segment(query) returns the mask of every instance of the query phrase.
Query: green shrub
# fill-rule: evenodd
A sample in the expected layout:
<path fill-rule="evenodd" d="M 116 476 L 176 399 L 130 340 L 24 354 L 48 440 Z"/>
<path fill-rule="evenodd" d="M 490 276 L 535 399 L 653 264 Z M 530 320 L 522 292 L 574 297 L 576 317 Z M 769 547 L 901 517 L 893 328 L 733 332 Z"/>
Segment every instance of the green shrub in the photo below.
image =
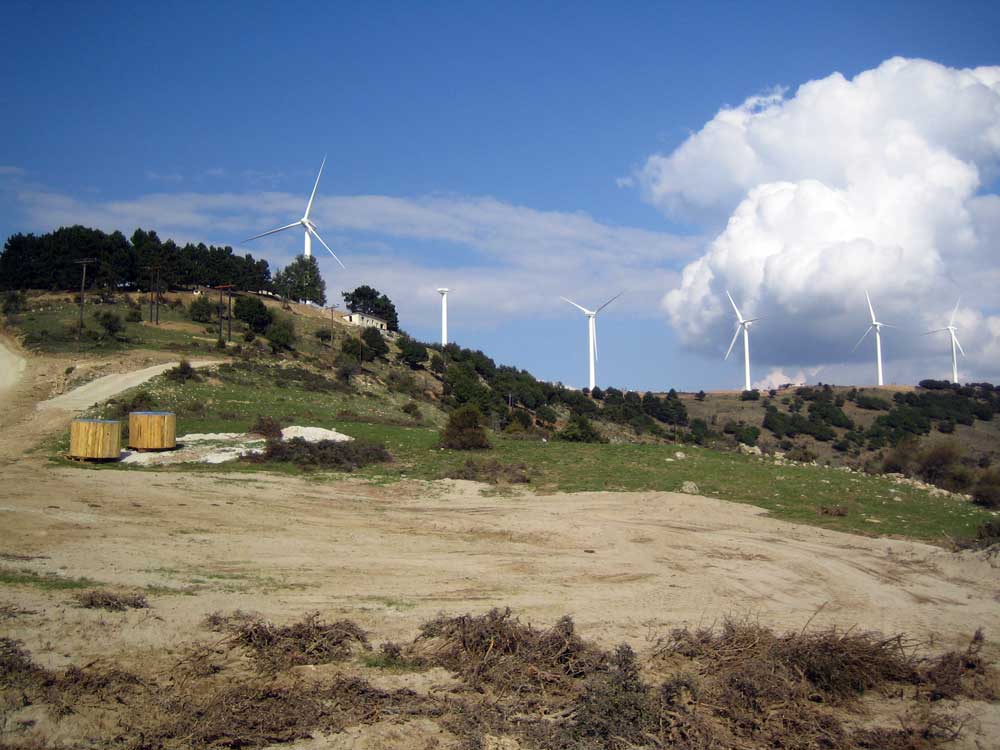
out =
<path fill-rule="evenodd" d="M 321 342 L 326 343 L 330 341 L 333 337 L 331 330 L 327 328 L 320 328 L 314 332 L 314 336 Z"/>
<path fill-rule="evenodd" d="M 483 423 L 483 415 L 474 404 L 467 404 L 454 410 L 450 415 L 447 423 L 441 434 L 441 447 L 458 450 L 481 449 L 488 449 L 490 445 Z"/>
<path fill-rule="evenodd" d="M 863 394 L 857 394 L 854 399 L 855 404 L 860 408 L 866 410 L 880 410 L 887 411 L 891 408 L 891 404 L 884 399 L 874 396 Z"/>
<path fill-rule="evenodd" d="M 442 357 L 434 352 L 431 356 L 429 366 L 431 371 L 436 374 L 441 375 L 445 373 L 447 368 Z"/>
<path fill-rule="evenodd" d="M 755 390 L 749 390 L 741 392 L 740 401 L 754 401 L 759 400 L 760 396 L 759 391 Z"/>
<path fill-rule="evenodd" d="M 143 320 L 142 316 L 141 309 L 137 307 L 131 307 L 127 313 L 125 318 L 126 322 L 140 322 Z"/>
<path fill-rule="evenodd" d="M 570 418 L 566 426 L 555 435 L 558 439 L 571 442 L 596 443 L 600 443 L 607 442 L 605 438 L 600 434 L 586 416 L 579 414 L 574 414 Z"/>
<path fill-rule="evenodd" d="M 233 309 L 234 317 L 243 322 L 255 333 L 262 334 L 266 331 L 272 322 L 273 315 L 258 297 L 240 295 L 236 298 Z"/>
<path fill-rule="evenodd" d="M 399 353 L 398 357 L 400 361 L 415 369 L 428 359 L 427 348 L 425 344 L 404 336 L 399 339 Z"/>
<path fill-rule="evenodd" d="M 973 487 L 972 492 L 974 502 L 979 505 L 992 509 L 1000 509 L 1000 470 L 995 469 L 986 471 L 981 474 Z"/>
<path fill-rule="evenodd" d="M 916 473 L 926 482 L 951 489 L 956 478 L 956 469 L 959 465 L 962 453 L 954 444 L 946 443 L 932 446 L 919 455 L 916 465 Z"/>
<path fill-rule="evenodd" d="M 258 415 L 254 422 L 249 429 L 249 433 L 259 434 L 270 440 L 280 440 L 282 436 L 282 428 L 279 420 L 269 416 Z"/>
<path fill-rule="evenodd" d="M 364 349 L 363 354 L 366 361 L 374 360 L 378 358 L 384 358 L 389 352 L 389 348 L 382 334 L 378 329 L 369 327 L 362 331 L 361 338 L 364 345 Z"/>
<path fill-rule="evenodd" d="M 216 306 L 211 303 L 206 295 L 198 295 L 192 302 L 189 309 L 189 314 L 192 320 L 197 322 L 210 323 L 217 314 Z"/>
<path fill-rule="evenodd" d="M 558 416 L 554 409 L 544 404 L 537 408 L 535 414 L 536 418 L 540 423 L 547 424 L 553 424 L 557 420 Z"/>
<path fill-rule="evenodd" d="M 165 377 L 174 382 L 183 383 L 189 381 L 193 381 L 197 382 L 201 380 L 200 376 L 187 359 L 182 359 L 178 365 L 164 373 Z"/>
<path fill-rule="evenodd" d="M 250 455 L 248 459 L 258 462 L 267 460 L 281 462 L 293 463 L 301 468 L 310 469 L 331 469 L 349 472 L 369 464 L 390 461 L 392 457 L 384 445 L 362 440 L 340 441 L 324 440 L 316 442 L 309 442 L 302 438 L 294 438 L 288 441 L 276 440 L 269 440 L 263 453 Z"/>
<path fill-rule="evenodd" d="M 277 353 L 282 350 L 290 350 L 294 348 L 297 338 L 293 321 L 288 317 L 283 315 L 281 316 L 276 316 L 266 330 L 266 336 L 271 346 L 273 352 Z"/>
<path fill-rule="evenodd" d="M 401 408 L 401 410 L 418 421 L 422 419 L 422 413 L 419 406 L 414 400 L 405 404 Z"/>
<path fill-rule="evenodd" d="M 4 294 L 2 305 L 2 314 L 10 316 L 14 316 L 26 309 L 26 304 L 27 298 L 24 292 L 20 291 L 9 291 Z"/>
<path fill-rule="evenodd" d="M 100 311 L 95 317 L 100 326 L 104 329 L 105 333 L 109 336 L 115 337 L 124 330 L 125 327 L 122 318 L 114 312 L 106 311 Z"/>

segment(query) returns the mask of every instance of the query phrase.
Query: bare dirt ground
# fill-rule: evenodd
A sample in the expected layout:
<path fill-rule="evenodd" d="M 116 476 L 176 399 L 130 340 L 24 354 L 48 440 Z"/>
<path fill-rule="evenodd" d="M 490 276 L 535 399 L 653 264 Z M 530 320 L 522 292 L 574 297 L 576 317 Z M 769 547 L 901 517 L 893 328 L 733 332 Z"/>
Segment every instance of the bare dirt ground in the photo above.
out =
<path fill-rule="evenodd" d="M 978 626 L 985 629 L 993 661 L 1000 633 L 1000 567 L 982 554 L 952 552 L 919 543 L 854 536 L 772 520 L 754 508 L 702 497 L 670 493 L 609 493 L 484 495 L 479 484 L 452 481 L 375 486 L 351 480 L 328 482 L 274 475 L 104 471 L 55 467 L 28 451 L 46 436 L 65 427 L 71 414 L 60 408 L 37 410 L 34 405 L 50 395 L 52 363 L 30 358 L 22 382 L 4 393 L 0 430 L 0 565 L 72 578 L 85 577 L 113 587 L 148 588 L 151 609 L 112 614 L 75 607 L 69 592 L 30 586 L 0 587 L 0 603 L 31 612 L 0 623 L 0 633 L 23 641 L 41 665 L 56 668 L 110 658 L 128 667 L 161 663 L 181 644 L 213 637 L 201 624 L 208 613 L 244 609 L 284 623 L 318 610 L 326 619 L 350 618 L 374 634 L 373 640 L 412 640 L 419 625 L 439 613 L 458 614 L 509 605 L 526 621 L 547 625 L 571 613 L 582 636 L 607 646 L 627 640 L 639 652 L 652 637 L 683 625 L 709 625 L 728 616 L 750 616 L 778 630 L 828 626 L 903 633 L 938 647 L 962 647 Z M 306 747 L 409 747 L 415 735 L 381 724 Z M 999 747 L 1000 717 L 997 704 L 976 703 L 963 747 Z M 77 405 L 94 397 L 96 386 L 58 403 Z M 438 669 L 424 680 L 444 680 Z M 100 397 L 113 395 L 101 384 Z"/>

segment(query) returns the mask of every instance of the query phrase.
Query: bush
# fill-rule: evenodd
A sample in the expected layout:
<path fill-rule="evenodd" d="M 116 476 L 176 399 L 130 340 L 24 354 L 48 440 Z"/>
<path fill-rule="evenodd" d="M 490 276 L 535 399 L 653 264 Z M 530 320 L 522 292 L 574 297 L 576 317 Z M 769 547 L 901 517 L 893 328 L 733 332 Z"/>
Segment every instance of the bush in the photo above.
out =
<path fill-rule="evenodd" d="M 993 469 L 983 472 L 978 479 L 972 489 L 973 501 L 977 504 L 992 509 L 1000 509 L 1000 470 Z"/>
<path fill-rule="evenodd" d="M 584 415 L 576 414 L 571 416 L 567 424 L 562 430 L 557 433 L 556 437 L 561 440 L 572 442 L 595 443 L 600 443 L 607 442 Z"/>
<path fill-rule="evenodd" d="M 550 406 L 542 404 L 535 412 L 536 419 L 541 423 L 546 424 L 553 424 L 557 418 L 557 413 Z"/>
<path fill-rule="evenodd" d="M 9 291 L 3 296 L 2 309 L 3 315 L 13 316 L 23 311 L 26 307 L 26 296 L 24 292 L 20 291 Z"/>
<path fill-rule="evenodd" d="M 294 324 L 292 320 L 285 316 L 276 316 L 266 330 L 266 336 L 270 343 L 273 352 L 276 353 L 282 350 L 289 350 L 293 348 L 297 339 Z"/>
<path fill-rule="evenodd" d="M 104 330 L 107 335 L 114 337 L 124 330 L 124 323 L 121 317 L 115 313 L 108 311 L 102 311 L 95 316 L 98 323 Z"/>
<path fill-rule="evenodd" d="M 272 322 L 273 315 L 259 298 L 250 296 L 238 296 L 235 301 L 233 311 L 234 317 L 243 322 L 255 333 L 262 334 L 266 331 Z"/>
<path fill-rule="evenodd" d="M 389 352 L 389 348 L 380 331 L 375 328 L 366 328 L 362 331 L 361 338 L 364 345 L 363 356 L 366 361 L 374 360 L 378 358 L 384 358 Z"/>
<path fill-rule="evenodd" d="M 442 357 L 436 353 L 431 355 L 429 366 L 431 371 L 436 374 L 441 375 L 445 373 L 447 368 Z"/>
<path fill-rule="evenodd" d="M 474 404 L 467 404 L 454 410 L 450 415 L 445 428 L 441 434 L 441 447 L 458 450 L 485 449 L 491 447 L 483 425 L 483 415 Z"/>
<path fill-rule="evenodd" d="M 418 421 L 422 419 L 422 414 L 419 406 L 414 400 L 405 404 L 401 408 L 401 410 Z"/>
<path fill-rule="evenodd" d="M 316 442 L 309 442 L 302 438 L 294 438 L 287 441 L 269 440 L 265 452 L 252 454 L 248 459 L 258 462 L 266 460 L 293 463 L 301 468 L 312 469 L 316 468 L 340 470 L 349 472 L 369 464 L 390 461 L 392 457 L 384 445 L 361 440 L 343 441 L 324 440 Z"/>
<path fill-rule="evenodd" d="M 860 408 L 866 410 L 883 410 L 887 411 L 891 408 L 891 404 L 884 399 L 874 396 L 862 394 L 857 394 L 854 399 L 855 404 Z"/>
<path fill-rule="evenodd" d="M 695 397 L 698 401 L 704 401 L 706 397 L 706 393 L 702 390 L 699 390 Z"/>
<path fill-rule="evenodd" d="M 137 307 L 133 308 L 130 308 L 125 317 L 126 322 L 140 322 L 143 320 L 142 316 L 141 309 Z"/>
<path fill-rule="evenodd" d="M 197 322 L 210 323 L 217 314 L 216 306 L 211 303 L 206 295 L 198 295 L 192 302 L 189 309 L 189 314 L 192 320 Z"/>
<path fill-rule="evenodd" d="M 917 443 L 915 439 L 911 438 L 904 440 L 895 446 L 886 456 L 882 465 L 882 472 L 887 473 L 910 474 L 916 457 L 917 447 Z"/>
<path fill-rule="evenodd" d="M 956 469 L 959 465 L 961 454 L 959 450 L 955 445 L 949 443 L 936 445 L 929 448 L 918 457 L 916 468 L 916 473 L 926 482 L 951 489 L 953 481 L 956 477 Z"/>
<path fill-rule="evenodd" d="M 259 415 L 249 429 L 249 433 L 259 434 L 268 439 L 275 440 L 280 440 L 282 435 L 282 428 L 280 422 L 276 419 L 272 417 Z"/>
<path fill-rule="evenodd" d="M 806 463 L 810 463 L 816 459 L 817 455 L 805 446 L 800 445 L 794 447 L 786 453 L 786 458 L 791 461 Z"/>
<path fill-rule="evenodd" d="M 759 400 L 760 396 L 759 391 L 755 390 L 750 390 L 741 392 L 740 401 L 754 401 Z"/>
<path fill-rule="evenodd" d="M 399 341 L 399 360 L 415 370 L 424 362 L 428 360 L 427 346 L 408 337 L 401 337 Z"/>
<path fill-rule="evenodd" d="M 200 381 L 201 377 L 189 361 L 183 358 L 178 365 L 170 369 L 164 374 L 166 378 L 174 382 L 183 383 L 189 381 Z"/>
<path fill-rule="evenodd" d="M 243 340 L 247 343 L 252 343 L 256 338 L 256 333 L 252 330 L 246 330 L 243 335 Z"/>
<path fill-rule="evenodd" d="M 331 341 L 333 335 L 330 329 L 326 328 L 322 328 L 314 331 L 314 336 L 320 341 L 324 343 Z"/>
<path fill-rule="evenodd" d="M 349 335 L 341 344 L 341 352 L 345 357 L 349 357 L 360 363 L 362 360 L 362 352 L 363 346 L 359 339 Z"/>

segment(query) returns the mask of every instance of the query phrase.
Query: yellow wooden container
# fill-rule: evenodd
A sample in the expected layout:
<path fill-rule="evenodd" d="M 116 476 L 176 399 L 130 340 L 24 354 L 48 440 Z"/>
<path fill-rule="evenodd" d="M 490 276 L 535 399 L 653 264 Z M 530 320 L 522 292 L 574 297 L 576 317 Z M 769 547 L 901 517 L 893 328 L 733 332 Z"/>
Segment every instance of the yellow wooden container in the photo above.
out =
<path fill-rule="evenodd" d="M 144 411 L 129 413 L 129 447 L 138 450 L 168 450 L 176 448 L 176 418 L 173 412 L 165 412 Z"/>
<path fill-rule="evenodd" d="M 83 419 L 76 419 L 71 423 L 69 456 L 73 458 L 102 460 L 119 459 L 121 448 L 121 423 L 115 420 Z"/>

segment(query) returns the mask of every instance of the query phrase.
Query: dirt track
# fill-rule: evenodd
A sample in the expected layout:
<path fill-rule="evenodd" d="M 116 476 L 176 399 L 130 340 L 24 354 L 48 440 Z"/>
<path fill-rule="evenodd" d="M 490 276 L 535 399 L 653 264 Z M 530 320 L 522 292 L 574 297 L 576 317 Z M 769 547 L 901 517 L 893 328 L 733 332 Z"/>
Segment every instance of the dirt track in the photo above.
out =
<path fill-rule="evenodd" d="M 69 606 L 69 594 L 24 587 L 0 589 L 0 604 L 13 602 L 38 614 L 3 623 L 6 632 L 22 640 L 49 667 L 82 662 L 116 653 L 125 663 L 152 660 L 178 643 L 207 636 L 199 624 L 206 613 L 242 608 L 283 622 L 317 609 L 329 618 L 348 616 L 381 638 L 412 639 L 418 625 L 441 611 L 457 613 L 510 605 L 526 620 L 547 624 L 569 612 L 583 635 L 609 645 L 625 639 L 641 649 L 649 636 L 683 624 L 709 624 L 728 615 L 751 616 L 779 629 L 829 625 L 905 633 L 944 646 L 960 645 L 981 625 L 992 643 L 1000 636 L 1000 569 L 982 555 L 953 553 L 919 543 L 865 538 L 775 521 L 752 507 L 675 493 L 588 493 L 547 495 L 483 496 L 481 486 L 466 482 L 408 483 L 379 487 L 353 481 L 320 482 L 270 475 L 104 471 L 50 467 L 42 457 L 21 454 L 45 434 L 65 427 L 66 411 L 30 412 L 31 383 L 24 383 L 17 409 L 0 416 L 4 434 L 0 451 L 9 457 L 0 486 L 0 554 L 38 557 L 16 562 L 17 567 L 130 587 L 160 586 L 193 595 L 154 594 L 151 610 L 110 616 Z"/>

